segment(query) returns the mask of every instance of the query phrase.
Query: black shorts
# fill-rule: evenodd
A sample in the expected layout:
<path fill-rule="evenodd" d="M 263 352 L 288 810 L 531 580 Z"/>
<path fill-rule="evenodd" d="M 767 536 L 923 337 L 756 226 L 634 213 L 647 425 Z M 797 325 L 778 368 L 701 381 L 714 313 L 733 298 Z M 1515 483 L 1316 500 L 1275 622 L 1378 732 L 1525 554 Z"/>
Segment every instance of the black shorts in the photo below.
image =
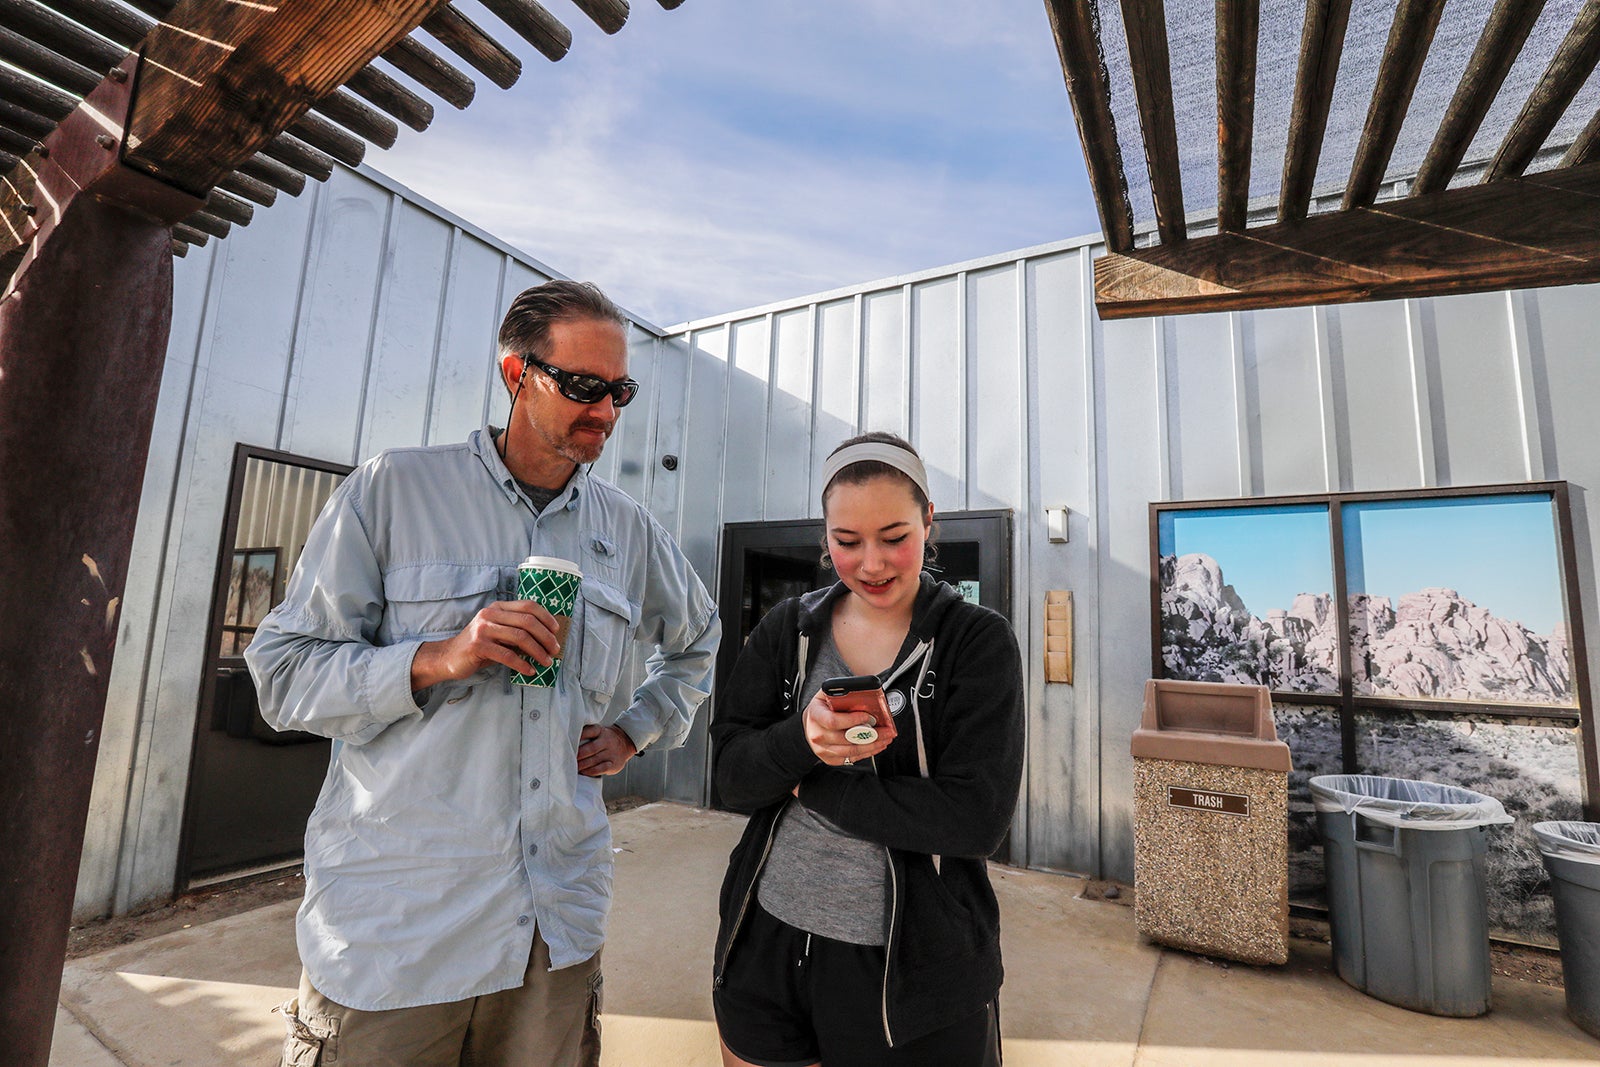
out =
<path fill-rule="evenodd" d="M 997 1010 L 994 1004 L 933 1033 L 889 1048 L 885 1037 L 883 1007 L 884 947 L 857 945 L 807 933 L 777 920 L 753 901 L 724 971 L 724 982 L 712 996 L 721 1039 L 734 1054 L 757 1067 L 807 1067 L 820 1061 L 827 1067 L 991 1067 L 1000 1063 Z"/>

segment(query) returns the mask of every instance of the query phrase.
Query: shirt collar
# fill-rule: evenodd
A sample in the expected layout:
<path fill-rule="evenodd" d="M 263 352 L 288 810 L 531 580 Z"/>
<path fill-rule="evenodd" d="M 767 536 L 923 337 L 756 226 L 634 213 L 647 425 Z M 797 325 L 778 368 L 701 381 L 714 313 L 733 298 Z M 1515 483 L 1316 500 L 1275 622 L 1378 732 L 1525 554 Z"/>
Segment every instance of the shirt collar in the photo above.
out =
<path fill-rule="evenodd" d="M 476 454 L 507 500 L 515 506 L 521 506 L 526 501 L 515 478 L 505 465 L 499 454 L 494 440 L 500 429 L 489 424 L 469 435 L 468 446 Z M 575 509 L 587 485 L 590 466 L 579 464 L 563 490 L 549 503 L 548 508 Z"/>

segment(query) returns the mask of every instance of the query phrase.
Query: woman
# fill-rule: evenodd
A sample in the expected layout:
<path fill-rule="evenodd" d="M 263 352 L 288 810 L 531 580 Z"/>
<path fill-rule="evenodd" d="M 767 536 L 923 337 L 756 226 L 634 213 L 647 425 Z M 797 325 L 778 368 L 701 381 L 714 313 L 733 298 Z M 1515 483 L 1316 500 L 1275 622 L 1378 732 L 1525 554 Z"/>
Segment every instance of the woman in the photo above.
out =
<path fill-rule="evenodd" d="M 909 444 L 892 434 L 872 433 L 846 441 L 830 455 L 823 472 L 827 559 L 840 578 L 832 587 L 782 602 L 756 626 L 719 698 L 712 730 L 715 781 L 723 803 L 753 814 L 725 875 L 715 959 L 714 998 L 725 1066 L 884 1065 L 976 1067 L 1000 1062 L 996 997 L 1001 983 L 998 910 L 984 862 L 1005 837 L 1018 792 L 1023 748 L 1023 685 L 1018 647 L 1007 621 L 921 572 L 934 518 L 922 462 Z M 830 677 L 878 674 L 894 724 L 877 723 L 877 740 L 853 745 L 844 731 L 875 719 L 869 712 L 834 712 L 819 686 Z"/>

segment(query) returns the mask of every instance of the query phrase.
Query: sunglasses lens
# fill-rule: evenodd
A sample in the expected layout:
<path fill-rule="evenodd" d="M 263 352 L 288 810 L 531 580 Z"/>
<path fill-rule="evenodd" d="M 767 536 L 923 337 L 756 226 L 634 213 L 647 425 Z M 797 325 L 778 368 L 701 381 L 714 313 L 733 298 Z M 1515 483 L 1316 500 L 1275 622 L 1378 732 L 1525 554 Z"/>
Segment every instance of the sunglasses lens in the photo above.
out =
<path fill-rule="evenodd" d="M 619 408 L 627 406 L 637 394 L 639 387 L 637 383 L 629 379 L 616 384 L 611 390 L 614 405 Z"/>

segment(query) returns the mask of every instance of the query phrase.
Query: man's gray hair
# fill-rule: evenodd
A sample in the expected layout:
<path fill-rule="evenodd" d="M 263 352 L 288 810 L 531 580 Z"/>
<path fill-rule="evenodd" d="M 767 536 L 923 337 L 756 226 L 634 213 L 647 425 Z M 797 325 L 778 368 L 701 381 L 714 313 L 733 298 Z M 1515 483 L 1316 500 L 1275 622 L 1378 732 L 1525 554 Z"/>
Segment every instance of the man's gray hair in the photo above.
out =
<path fill-rule="evenodd" d="M 574 319 L 594 319 L 613 322 L 625 329 L 631 324 L 628 318 L 594 283 L 565 280 L 552 280 L 525 290 L 517 296 L 506 313 L 498 334 L 499 356 L 531 354 L 542 361 L 548 357 L 548 337 L 551 326 L 557 322 Z"/>

